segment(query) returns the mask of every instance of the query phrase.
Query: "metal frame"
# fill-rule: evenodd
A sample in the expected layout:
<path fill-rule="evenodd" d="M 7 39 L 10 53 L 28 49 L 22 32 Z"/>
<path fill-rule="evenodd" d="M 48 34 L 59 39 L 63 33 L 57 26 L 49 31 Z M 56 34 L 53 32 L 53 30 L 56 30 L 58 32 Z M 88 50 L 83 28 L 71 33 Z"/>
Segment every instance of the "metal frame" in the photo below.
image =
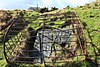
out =
<path fill-rule="evenodd" d="M 79 55 L 75 54 L 69 50 L 65 48 L 63 48 L 60 50 L 56 50 L 57 47 L 58 46 L 53 44 L 60 44 L 60 43 L 55 41 L 56 38 L 60 36 L 59 35 L 55 37 L 54 34 L 52 34 L 49 36 L 53 35 L 51 38 L 52 42 L 43 42 L 43 38 L 45 37 L 49 37 L 44 35 L 45 31 L 46 30 L 51 30 L 52 33 L 59 31 L 64 31 L 65 33 L 66 29 L 64 30 L 63 30 L 60 28 L 55 28 L 49 27 L 47 27 L 52 29 L 46 29 L 45 28 L 46 24 L 47 26 L 46 22 L 54 22 L 58 20 L 53 21 L 49 21 L 46 19 L 48 19 L 47 17 L 50 16 L 58 16 L 63 15 L 63 17 L 67 18 L 69 17 L 65 15 L 68 13 L 54 14 L 48 14 L 40 15 L 35 17 L 30 21 L 32 21 L 39 18 L 39 17 L 43 17 L 45 18 L 41 20 L 44 20 L 44 22 L 40 22 L 41 24 L 43 23 L 43 27 L 42 25 L 41 29 L 38 29 L 39 31 L 38 30 L 39 35 L 38 36 L 34 36 L 32 37 L 37 37 L 39 38 L 39 42 L 35 42 L 36 44 L 39 43 L 40 45 L 40 49 L 39 47 L 40 53 L 44 53 L 44 51 L 51 51 L 52 54 L 52 52 L 56 53 L 54 55 L 56 56 L 52 57 L 49 57 L 51 56 L 47 57 L 48 58 L 55 58 L 53 59 L 55 64 L 56 61 L 54 61 L 58 58 L 63 58 L 61 57 L 57 57 L 56 54 L 57 51 L 64 51 L 64 49 L 70 54 L 72 55 L 69 57 L 84 56 L 85 56 L 85 60 L 89 58 L 87 58 L 89 55 L 87 53 L 86 47 L 87 49 L 87 44 L 84 32 L 84 29 L 81 23 L 81 21 L 78 16 L 77 16 L 75 12 L 71 12 L 71 19 L 70 19 L 71 21 L 72 29 L 68 29 L 72 31 L 71 35 L 75 35 L 77 37 L 78 42 L 77 46 L 78 45 L 79 45 L 81 50 L 82 54 Z M 11 28 L 14 27 L 15 23 L 17 23 L 17 21 L 21 19 L 29 18 L 31 17 L 20 17 L 16 18 L 11 21 L 11 25 L 7 28 L 7 32 L 6 30 L 3 40 L 4 48 L 4 54 L 5 58 L 8 63 L 14 63 L 12 62 L 17 63 L 35 63 L 31 61 L 32 62 L 24 61 L 11 61 L 11 60 L 8 56 L 7 58 L 7 53 L 6 51 L 7 47 L 6 43 L 7 37 L 11 36 L 9 34 Z M 53 63 L 51 62 L 46 62 L 45 60 L 46 56 L 45 58 L 44 56 L 40 57 L 29 57 L 31 56 L 25 58 L 32 58 L 30 59 L 35 58 L 40 58 L 41 60 L 42 61 L 38 63 L 45 63 L 43 64 L 49 63 Z M 51 49 L 52 50 L 44 50 L 43 48 L 44 46 L 42 45 L 46 43 L 52 43 L 51 47 L 50 45 Z M 14 40 L 12 40 L 8 42 L 13 42 L 13 45 L 15 45 L 15 44 L 14 42 L 19 42 L 21 44 L 22 42 L 26 42 L 24 41 L 22 41 L 20 42 L 17 36 L 18 41 L 12 41 Z M 77 42 L 77 41 L 69 41 L 71 40 L 65 42 L 68 44 L 69 44 L 73 42 Z M 36 50 L 26 50 L 28 51 L 34 51 Z M 23 34 L 18 35 L 21 37 Z M 25 51 L 27 51 L 25 50 L 20 50 L 24 52 Z M 18 32 L 19 30 L 15 30 L 16 33 L 16 31 Z M 39 33 L 39 32 L 40 31 L 41 32 L 42 30 L 42 33 Z M 56 63 L 60 63 L 62 62 L 58 62 Z M 50 19 L 51 19 L 53 18 L 49 18 Z M 20 55 L 19 57 L 21 58 Z M 26 57 L 21 57 L 24 58 Z M 35 24 L 37 24 L 36 22 Z M 21 28 L 20 26 L 19 28 Z M 25 28 L 27 28 L 26 26 Z M 75 34 L 72 34 L 73 33 Z M 8 50 L 9 52 L 9 49 Z M 17 58 L 17 55 L 16 56 Z"/>

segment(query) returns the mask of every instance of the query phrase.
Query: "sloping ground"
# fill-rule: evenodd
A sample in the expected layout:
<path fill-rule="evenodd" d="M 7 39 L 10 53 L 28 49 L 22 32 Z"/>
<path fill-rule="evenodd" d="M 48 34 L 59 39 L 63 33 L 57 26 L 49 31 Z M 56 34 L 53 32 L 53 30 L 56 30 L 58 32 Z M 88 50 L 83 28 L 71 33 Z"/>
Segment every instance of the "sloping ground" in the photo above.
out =
<path fill-rule="evenodd" d="M 67 9 L 68 8 L 61 10 L 64 11 L 68 10 L 75 11 L 81 20 L 81 21 L 84 26 L 86 38 L 88 43 L 86 44 L 88 45 L 87 48 L 88 53 L 92 55 L 93 53 L 94 56 L 91 56 L 91 57 L 93 60 L 98 61 L 99 65 L 100 63 L 100 1 L 98 0 L 98 1 L 88 4 L 84 6 L 79 6 L 79 7 Z M 94 55 L 96 54 L 99 56 L 96 56 Z M 97 57 L 97 60 L 96 59 Z"/>
<path fill-rule="evenodd" d="M 85 32 L 87 40 L 87 42 L 90 42 L 88 43 L 87 44 L 87 49 L 88 53 L 92 55 L 93 53 L 94 56 L 91 56 L 91 57 L 93 60 L 97 60 L 99 64 L 100 64 L 100 19 L 99 20 L 100 16 L 100 10 L 98 9 L 89 9 L 87 10 L 75 10 L 81 19 L 83 24 L 85 28 Z M 99 56 L 95 56 L 96 55 L 95 54 L 99 55 Z M 95 58 L 97 57 L 97 59 Z"/>
<path fill-rule="evenodd" d="M 95 2 L 88 4 L 84 6 L 78 7 L 73 9 L 72 11 L 75 11 L 80 18 L 82 22 L 83 26 L 84 24 L 85 33 L 87 40 L 88 44 L 87 42 L 87 49 L 88 53 L 92 55 L 93 53 L 93 56 L 90 56 L 92 60 L 96 60 L 94 61 L 98 62 L 99 66 L 100 64 L 100 1 L 96 1 L 98 2 Z M 94 56 L 97 55 L 99 56 Z"/>
<path fill-rule="evenodd" d="M 100 13 L 100 10 L 98 9 L 92 9 L 94 10 L 91 9 L 89 10 L 76 10 L 77 13 L 81 19 L 83 24 L 85 27 L 85 29 L 89 31 L 91 36 L 92 36 L 93 42 L 95 44 L 99 45 L 100 43 L 100 38 L 99 40 L 100 34 L 99 35 L 100 31 L 100 18 L 99 20 L 100 16 L 99 17 Z M 80 14 L 80 12 L 81 12 L 81 13 Z"/>
<path fill-rule="evenodd" d="M 86 8 L 88 7 L 88 5 L 84 7 L 80 7 L 73 9 L 68 9 L 60 10 L 52 12 L 51 13 L 61 12 L 65 12 L 69 10 L 74 11 L 76 12 L 82 21 L 83 24 L 85 28 L 86 33 L 85 31 L 86 34 L 87 40 L 87 42 L 91 42 L 92 42 L 92 45 L 89 43 L 88 44 L 88 45 L 87 49 L 89 54 L 94 54 L 96 52 L 98 55 L 100 52 L 100 15 L 99 17 L 100 13 L 99 6 L 100 6 L 99 4 L 98 7 L 94 5 L 95 4 L 91 3 L 94 4 L 89 7 L 90 8 Z M 86 66 L 87 65 L 91 67 L 93 66 L 90 66 L 94 63 L 91 63 L 83 61 L 84 62 L 81 62 L 69 63 L 69 66 L 74 66 L 75 67 L 75 65 L 78 66 L 76 65 L 82 66 Z M 98 56 L 98 57 L 94 55 L 95 56 L 90 56 L 93 60 L 98 61 L 99 64 L 100 62 L 100 56 Z M 30 11 L 29 13 L 24 14 L 27 16 L 32 16 L 33 15 Z M 5 62 L 6 61 L 1 60 L 0 62 L 4 62 L 4 63 L 0 64 L 0 66 L 6 65 L 5 64 Z M 93 5 L 95 9 L 92 8 Z M 81 57 L 78 58 L 81 59 Z M 93 47 L 96 46 L 95 48 Z M 99 1 L 98 3 L 100 3 Z M 96 2 L 95 3 L 96 5 Z M 88 10 L 85 10 L 86 9 Z M 92 41 L 91 40 L 92 38 Z"/>
<path fill-rule="evenodd" d="M 99 55 L 99 56 L 91 56 L 92 59 L 95 59 L 96 62 L 97 60 L 100 67 L 100 0 L 99 2 L 99 0 L 90 4 L 88 4 L 80 8 L 76 8 L 75 10 L 81 19 L 83 24 L 85 28 L 87 40 L 87 42 L 91 42 L 91 45 L 90 43 L 86 44 L 88 45 L 87 48 L 89 50 L 87 50 L 89 54 L 94 54 Z"/>
<path fill-rule="evenodd" d="M 41 25 L 42 23 L 39 23 L 40 21 L 45 23 L 46 25 L 51 26 L 52 28 L 60 29 L 60 27 L 63 28 L 67 29 L 67 24 L 69 26 L 71 21 L 70 21 L 72 18 L 70 18 L 70 14 L 69 14 L 70 12 L 64 14 L 64 16 L 67 16 L 67 18 L 62 16 L 62 15 L 59 15 L 59 16 L 57 14 L 55 14 L 57 16 L 55 19 L 54 16 L 51 17 L 49 17 L 49 15 L 52 15 L 52 14 L 49 14 L 49 15 L 47 14 L 46 15 L 48 15 L 48 17 L 44 19 L 43 18 L 39 18 L 31 23 L 31 24 L 29 24 L 28 26 L 33 28 L 34 29 L 36 30 L 42 27 Z M 16 38 L 16 36 L 12 38 L 12 37 L 10 41 Z M 27 20 L 27 21 L 30 20 L 31 21 L 31 19 L 24 19 Z M 73 60 L 76 60 L 76 58 L 73 58 Z M 13 44 L 10 48 L 15 45 Z M 39 19 L 43 19 L 42 21 L 40 20 Z M 47 18 L 51 18 L 51 19 L 47 19 Z M 70 65 L 74 62 L 72 62 L 71 64 L 69 63 Z M 62 20 L 65 20 L 65 21 L 62 21 Z M 57 63 L 56 65 L 58 65 Z M 42 14 L 45 15 L 45 14 Z M 24 33 L 21 33 L 24 34 Z M 45 22 L 45 21 L 47 21 Z M 53 23 L 53 22 L 55 22 Z M 56 26 L 56 25 L 58 25 Z M 67 14 L 67 15 L 66 15 Z M 68 18 L 68 19 L 67 18 Z M 70 18 L 70 19 L 69 18 Z M 47 20 L 46 19 L 47 19 Z M 36 23 L 37 22 L 37 23 Z M 25 37 L 25 36 L 24 37 Z M 14 42 L 15 43 L 15 42 Z M 10 43 L 11 44 L 11 43 Z M 71 45 L 70 45 L 71 46 Z M 9 46 L 8 46 L 9 47 Z M 10 50 L 9 51 L 10 51 Z M 79 50 L 78 50 L 79 51 Z M 79 52 L 78 52 L 79 53 Z M 80 57 L 79 57 L 80 58 Z M 82 58 L 82 57 L 81 57 Z M 72 60 L 72 59 L 71 59 Z"/>
<path fill-rule="evenodd" d="M 87 65 L 92 64 L 87 62 L 82 61 L 84 62 L 78 62 L 67 63 L 67 65 L 72 66 L 76 66 L 74 65 L 78 66 L 83 66 L 81 65 L 85 66 L 83 65 L 87 63 Z M 37 29 L 42 26 L 40 25 L 36 25 L 38 24 L 34 25 L 34 21 L 31 25 L 30 23 L 29 26 L 33 26 L 33 28 L 36 27 L 36 29 Z M 58 23 L 62 25 L 64 22 L 60 21 L 56 22 L 58 25 Z M 40 21 L 41 20 L 36 20 L 36 22 Z M 90 50 L 90 52 L 93 52 L 92 50 L 94 49 Z M 1 64 L 1 65 L 5 64 L 5 62 Z M 81 58 L 83 57 L 78 57 L 78 59 Z M 93 58 L 94 60 L 94 57 L 90 57 Z M 28 20 L 30 19 L 25 19 Z M 49 24 L 51 23 L 46 23 Z M 3 61 L 2 59 L 1 62 Z M 80 63 L 80 65 L 78 64 Z M 36 66 L 38 66 L 37 64 Z M 77 12 L 78 14 L 78 11 Z M 53 20 L 53 19 L 52 18 L 52 20 Z M 55 19 L 54 18 L 54 20 L 55 20 Z M 90 49 L 90 48 L 89 47 L 89 49 Z M 91 53 L 91 54 L 92 54 L 93 53 Z M 98 58 L 99 60 L 99 57 Z M 37 27 L 38 27 L 38 28 L 37 28 Z"/>

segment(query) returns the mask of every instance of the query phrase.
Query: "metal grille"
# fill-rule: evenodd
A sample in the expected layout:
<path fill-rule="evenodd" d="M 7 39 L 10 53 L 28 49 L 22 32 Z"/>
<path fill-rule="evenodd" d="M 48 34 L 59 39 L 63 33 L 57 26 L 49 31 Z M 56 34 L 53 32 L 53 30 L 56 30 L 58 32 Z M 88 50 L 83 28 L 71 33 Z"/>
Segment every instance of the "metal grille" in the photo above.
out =
<path fill-rule="evenodd" d="M 4 54 L 6 59 L 8 63 L 35 63 L 33 64 L 40 63 L 48 64 L 64 63 L 68 62 L 73 61 L 72 57 L 77 57 L 75 56 L 81 55 L 85 56 L 85 60 L 87 55 L 86 48 L 86 42 L 84 34 L 84 29 L 83 31 L 82 23 L 81 25 L 79 19 L 74 12 L 66 12 L 68 13 L 54 14 L 46 14 L 34 17 L 19 17 L 14 19 L 9 27 L 8 27 L 4 37 Z M 78 49 L 81 49 L 80 52 L 77 53 Z M 37 20 L 41 20 L 44 22 L 35 21 Z M 61 22 L 57 23 L 58 21 L 62 21 Z M 49 18 L 52 17 L 54 18 Z M 62 25 L 61 23 L 62 22 Z"/>

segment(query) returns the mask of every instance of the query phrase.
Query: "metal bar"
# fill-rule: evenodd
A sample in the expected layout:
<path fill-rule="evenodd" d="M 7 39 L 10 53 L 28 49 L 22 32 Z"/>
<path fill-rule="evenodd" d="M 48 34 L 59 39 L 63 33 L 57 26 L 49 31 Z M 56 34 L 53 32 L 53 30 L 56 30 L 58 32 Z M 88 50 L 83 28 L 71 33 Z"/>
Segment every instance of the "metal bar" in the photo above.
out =
<path fill-rule="evenodd" d="M 86 52 L 86 47 L 86 42 L 87 43 L 85 39 L 83 40 L 81 39 L 81 35 L 84 39 L 85 38 L 84 33 L 85 35 L 84 30 L 84 29 L 81 23 L 81 21 L 78 16 L 74 13 L 71 14 L 71 16 L 67 16 L 66 17 L 67 13 L 63 13 L 59 14 L 46 14 L 33 17 L 30 17 L 32 18 L 26 17 L 28 18 L 30 19 L 26 19 L 32 21 L 34 20 L 35 22 L 32 24 L 37 24 L 37 22 L 35 20 L 38 18 L 40 18 L 37 20 L 43 20 L 43 22 L 38 22 L 40 26 L 41 24 L 39 23 L 43 23 L 43 26 L 41 28 L 43 29 L 40 29 L 44 32 L 38 34 L 40 35 L 37 36 L 33 36 L 30 38 L 35 37 L 39 37 L 39 42 L 35 42 L 35 44 L 39 44 L 40 45 L 39 49 L 40 47 L 40 52 L 43 53 L 46 51 L 50 51 L 55 52 L 55 53 L 54 57 L 50 55 L 49 57 L 48 56 L 34 57 L 23 57 L 19 56 L 18 58 L 22 58 L 23 59 L 27 58 L 31 59 L 34 58 L 32 59 L 36 58 L 40 58 L 42 60 L 38 63 L 44 63 L 42 62 L 47 63 L 49 63 L 49 62 L 46 62 L 45 59 L 46 58 L 55 58 L 56 57 L 56 53 L 57 51 L 61 51 L 63 50 L 59 50 L 54 47 L 56 47 L 55 44 L 56 44 L 60 45 L 58 44 L 62 41 L 58 42 L 55 41 L 57 37 L 61 38 L 69 38 L 68 36 L 70 36 L 70 39 L 71 37 L 71 36 L 75 35 L 76 35 L 79 41 L 80 46 L 81 48 L 83 52 L 83 53 L 87 54 L 85 52 Z M 62 18 L 62 17 L 69 18 L 66 20 L 64 19 L 61 20 L 62 21 L 72 20 L 72 23 L 71 24 L 73 28 L 71 29 L 63 30 L 60 28 L 54 28 L 53 30 L 49 29 L 49 30 L 44 28 L 44 26 L 47 26 L 48 25 L 52 27 L 53 26 L 46 23 L 47 22 L 55 22 L 60 21 L 60 18 Z M 20 36 L 23 35 L 22 33 L 21 35 L 19 35 L 19 37 L 16 35 L 17 39 L 12 40 L 12 39 L 9 41 L 8 42 L 8 45 L 6 44 L 4 46 L 4 51 L 6 52 L 6 49 L 10 55 L 11 52 L 11 55 L 10 56 L 12 56 L 12 52 L 15 50 L 17 51 L 16 47 L 17 45 L 20 49 L 21 46 L 18 45 L 21 45 L 22 42 L 26 42 L 26 41 L 22 40 L 20 40 L 18 39 L 23 36 Z M 23 25 L 28 23 L 17 23 L 13 22 L 13 24 L 9 28 L 7 32 L 13 32 L 11 31 L 16 32 L 20 32 L 17 30 L 18 31 L 13 30 L 9 30 L 13 27 L 15 29 L 23 29 L 23 27 L 16 27 L 15 28 L 14 23 L 18 25 L 18 24 Z M 50 47 L 54 48 L 50 50 L 47 49 L 47 50 L 43 48 L 43 45 L 48 43 L 52 43 L 52 45 Z M 15 60 L 14 62 L 18 63 L 22 62 L 20 63 L 37 63 L 39 62 L 27 61 L 28 60 L 24 61 L 23 60 L 17 61 Z M 46 17 L 53 16 L 60 16 L 63 15 L 65 16 L 60 17 L 56 17 L 59 18 L 55 21 L 52 21 L 50 20 L 55 18 L 48 18 Z M 19 50 L 18 51 L 31 52 L 38 51 L 36 50 L 24 50 L 18 49 Z M 51 34 L 49 35 L 45 35 L 45 31 L 51 31 L 53 32 L 51 36 Z M 62 36 L 62 35 L 63 34 L 59 35 L 53 33 L 58 32 L 66 33 L 67 34 Z M 78 56 L 86 56 L 83 54 L 78 54 L 80 55 L 74 55 L 69 58 L 72 58 Z M 6 37 L 10 38 L 10 36 L 16 36 L 13 34 L 9 34 L 8 36 L 6 32 L 5 39 Z M 66 41 L 66 44 L 73 42 L 78 42 L 76 41 L 70 41 L 72 40 L 68 41 L 70 40 Z M 43 41 L 43 38 L 48 38 L 49 40 L 49 42 L 45 41 Z M 11 61 L 13 60 L 9 60 L 9 57 L 7 54 L 5 54 L 6 58 L 7 61 L 7 58 L 10 62 Z M 100 56 L 100 54 L 94 55 L 89 55 L 88 53 L 88 56 Z M 16 42 L 20 42 L 20 44 L 16 45 L 15 41 Z M 61 62 L 54 62 L 57 63 L 64 63 L 63 61 Z M 39 17 L 41 17 L 44 16 L 45 18 L 43 19 Z M 62 25 L 60 24 L 54 24 L 55 26 L 58 25 Z M 74 29 L 75 33 L 75 34 L 72 32 L 71 31 L 73 31 Z M 70 34 L 68 33 L 71 32 L 71 34 L 72 35 L 68 35 Z M 10 44 L 9 42 L 11 42 L 14 44 Z M 11 48 L 13 49 L 11 49 L 12 51 L 10 52 L 10 48 Z M 62 58 L 62 56 L 59 56 L 59 58 Z M 10 46 L 9 48 L 6 46 L 10 45 L 8 46 Z M 81 47 L 82 45 L 85 47 Z M 67 58 L 69 57 L 65 57 L 63 58 Z M 23 17 L 23 18 L 27 18 L 25 17 Z M 83 49 L 84 51 L 85 49 L 85 51 L 84 53 Z M 67 17 L 72 17 L 70 18 Z M 30 41 L 27 41 L 27 43 L 28 42 Z M 51 63 L 53 62 L 50 62 L 50 64 Z M 29 24 L 31 24 L 30 22 Z M 54 37 L 55 35 L 56 37 Z M 85 43 L 83 43 L 84 41 Z M 26 27 L 25 28 L 26 30 Z"/>
<path fill-rule="evenodd" d="M 40 47 L 40 52 L 43 53 L 43 45 L 41 39 L 41 33 L 39 33 L 39 37 Z M 43 57 L 42 55 L 41 60 L 41 64 L 44 62 Z"/>

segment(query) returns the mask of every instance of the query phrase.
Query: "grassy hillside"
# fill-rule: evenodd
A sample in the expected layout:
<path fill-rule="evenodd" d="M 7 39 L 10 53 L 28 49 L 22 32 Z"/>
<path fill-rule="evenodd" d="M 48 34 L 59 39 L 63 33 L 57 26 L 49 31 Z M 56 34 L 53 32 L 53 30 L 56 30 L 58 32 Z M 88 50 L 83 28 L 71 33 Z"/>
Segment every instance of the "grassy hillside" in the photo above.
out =
<path fill-rule="evenodd" d="M 87 42 L 90 42 L 86 44 L 88 45 L 87 48 L 88 54 L 91 54 L 95 56 L 90 56 L 91 59 L 96 61 L 97 58 L 97 61 L 100 65 L 100 57 L 99 56 L 97 57 L 96 58 L 95 54 L 100 54 L 100 2 L 93 2 L 93 3 L 85 5 L 86 6 L 82 6 L 75 8 L 70 8 L 68 9 L 66 8 L 62 10 L 58 10 L 50 12 L 48 13 L 53 13 L 53 14 L 58 12 L 58 13 L 70 11 L 75 11 L 81 20 L 83 25 L 84 25 L 86 40 L 87 38 Z M 39 15 L 41 13 L 36 12 L 26 11 L 22 11 L 22 15 L 26 17 L 30 17 Z M 0 66 L 5 67 L 6 65 L 6 63 L 4 59 L 1 58 L 3 58 L 2 43 L 0 43 L 0 59 L 1 57 L 0 62 Z M 91 64 L 93 64 L 86 61 L 83 62 L 81 62 L 77 63 L 79 62 L 72 63 L 72 67 L 73 66 L 75 65 L 79 65 L 81 67 L 85 67 L 87 64 L 89 67 L 93 67 L 92 66 Z M 34 21 L 31 25 L 30 23 L 29 26 L 34 26 L 34 25 Z M 61 23 L 61 24 L 64 22 L 60 21 L 55 23 Z M 15 13 L 15 11 L 10 11 L 14 13 Z M 36 20 L 37 22 L 41 20 Z M 35 26 L 39 26 L 40 25 L 35 25 Z M 3 32 L 1 31 L 0 31 L 1 34 Z M 25 19 L 28 20 L 30 19 Z M 12 14 L 14 15 L 16 14 Z M 71 64 L 68 65 L 70 65 L 71 66 Z"/>
<path fill-rule="evenodd" d="M 93 3 L 85 5 L 86 6 L 81 6 L 73 9 L 78 15 L 81 20 L 83 25 L 84 25 L 85 33 L 87 41 L 88 42 L 90 43 L 87 43 L 87 50 L 88 54 L 92 54 L 90 55 L 94 54 L 92 55 L 100 54 L 100 2 L 93 2 Z M 91 58 L 96 60 L 96 57 L 98 62 L 100 65 L 100 56 L 95 57 L 97 56 L 91 56 Z"/>
<path fill-rule="evenodd" d="M 68 8 L 70 9 L 64 8 L 66 9 L 61 10 L 62 12 L 70 10 L 71 11 L 75 11 L 76 13 L 79 17 L 82 22 L 83 26 L 84 26 L 85 32 L 87 38 L 87 42 L 91 42 L 90 37 L 92 39 L 92 43 L 98 46 L 99 49 L 100 45 L 99 47 L 100 43 L 100 1 L 96 1 L 98 2 L 89 3 L 91 4 L 86 4 L 85 6 L 81 6 L 74 8 Z"/>
<path fill-rule="evenodd" d="M 93 44 L 98 48 L 100 48 L 100 2 L 93 2 L 93 3 L 85 5 L 86 6 L 79 7 L 74 9 L 75 12 L 77 13 L 81 20 L 85 28 L 87 40 L 87 42 L 92 42 L 92 44 Z M 100 54 L 100 49 L 97 50 L 96 48 L 98 54 L 99 52 Z M 93 50 L 90 51 L 93 52 Z"/>

